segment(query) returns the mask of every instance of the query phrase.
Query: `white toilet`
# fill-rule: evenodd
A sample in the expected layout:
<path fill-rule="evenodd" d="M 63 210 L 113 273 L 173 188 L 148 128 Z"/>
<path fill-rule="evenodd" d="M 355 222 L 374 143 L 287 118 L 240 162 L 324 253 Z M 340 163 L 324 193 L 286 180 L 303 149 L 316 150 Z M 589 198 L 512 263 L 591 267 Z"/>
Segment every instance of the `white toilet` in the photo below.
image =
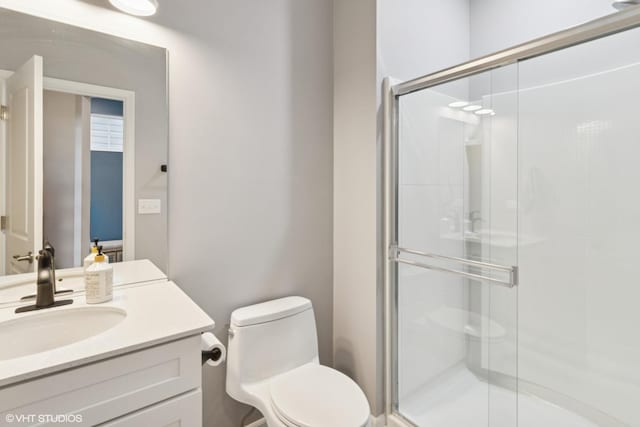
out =
<path fill-rule="evenodd" d="M 236 309 L 231 315 L 227 362 L 226 390 L 229 395 L 239 401 L 255 407 L 262 413 L 269 427 L 362 427 L 368 425 L 370 410 L 364 393 L 352 379 L 337 371 L 319 364 L 316 326 L 312 305 L 308 299 L 294 296 Z"/>

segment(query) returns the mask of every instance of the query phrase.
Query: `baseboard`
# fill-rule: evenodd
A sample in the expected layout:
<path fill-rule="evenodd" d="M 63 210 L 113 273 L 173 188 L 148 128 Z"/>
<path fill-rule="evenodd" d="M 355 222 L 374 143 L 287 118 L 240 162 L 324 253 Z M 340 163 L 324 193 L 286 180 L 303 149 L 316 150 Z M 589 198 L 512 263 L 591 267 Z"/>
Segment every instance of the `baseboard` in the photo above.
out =
<path fill-rule="evenodd" d="M 261 418 L 245 426 L 246 427 L 264 427 L 266 426 L 266 422 L 264 418 Z"/>

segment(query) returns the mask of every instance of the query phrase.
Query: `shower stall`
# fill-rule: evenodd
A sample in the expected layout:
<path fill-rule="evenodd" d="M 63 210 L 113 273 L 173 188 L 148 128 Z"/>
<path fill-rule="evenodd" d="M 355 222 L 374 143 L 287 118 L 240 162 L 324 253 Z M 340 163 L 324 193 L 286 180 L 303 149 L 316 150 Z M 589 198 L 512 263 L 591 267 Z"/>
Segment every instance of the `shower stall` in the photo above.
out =
<path fill-rule="evenodd" d="M 412 81 L 384 80 L 384 178 L 386 410 L 390 426 L 459 427 L 640 427 L 640 280 L 637 272 L 640 241 L 640 7 L 630 9 Z"/>

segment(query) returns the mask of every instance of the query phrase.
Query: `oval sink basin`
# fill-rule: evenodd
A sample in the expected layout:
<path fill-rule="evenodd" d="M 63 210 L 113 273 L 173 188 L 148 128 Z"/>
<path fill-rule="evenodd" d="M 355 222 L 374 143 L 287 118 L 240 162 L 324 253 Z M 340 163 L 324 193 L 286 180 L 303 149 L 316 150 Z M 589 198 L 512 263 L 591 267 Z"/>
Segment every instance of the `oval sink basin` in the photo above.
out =
<path fill-rule="evenodd" d="M 41 313 L 0 323 L 0 342 L 11 344 L 0 346 L 0 361 L 21 357 L 50 350 L 75 343 L 107 331 L 125 319 L 127 311 L 112 307 L 82 307 Z"/>

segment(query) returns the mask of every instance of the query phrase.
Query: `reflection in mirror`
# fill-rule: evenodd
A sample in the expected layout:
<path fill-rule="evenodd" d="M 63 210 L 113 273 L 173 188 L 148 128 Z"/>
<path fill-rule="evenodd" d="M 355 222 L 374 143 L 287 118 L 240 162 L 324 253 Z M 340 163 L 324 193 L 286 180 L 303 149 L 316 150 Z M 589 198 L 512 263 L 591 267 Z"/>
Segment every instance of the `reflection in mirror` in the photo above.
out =
<path fill-rule="evenodd" d="M 56 243 L 56 268 L 79 267 L 89 250 L 90 239 L 98 239 L 111 263 L 122 261 L 125 250 L 123 243 L 123 216 L 134 210 L 132 206 L 128 206 L 125 212 L 123 204 L 123 166 L 125 121 L 133 119 L 124 117 L 124 101 L 117 99 L 117 90 L 111 90 L 113 99 L 87 96 L 72 92 L 74 84 L 70 84 L 67 92 L 44 90 L 43 111 L 44 126 L 43 145 L 44 156 L 43 215 L 44 220 L 43 233 L 47 240 Z M 73 167 L 59 168 L 69 159 L 74 159 Z M 125 252 L 134 250 L 129 244 Z M 103 88 L 106 97 L 110 88 Z M 133 152 L 133 147 L 127 147 L 129 153 Z M 128 145 L 133 144 L 134 140 L 127 140 Z"/>
<path fill-rule="evenodd" d="M 0 276 L 33 272 L 37 264 L 35 257 L 46 241 L 55 247 L 55 262 L 58 269 L 81 267 L 94 239 L 98 239 L 111 263 L 146 258 L 163 270 L 167 270 L 166 168 L 167 154 L 167 52 L 163 49 L 15 12 L 0 8 L 0 177 Z"/>

